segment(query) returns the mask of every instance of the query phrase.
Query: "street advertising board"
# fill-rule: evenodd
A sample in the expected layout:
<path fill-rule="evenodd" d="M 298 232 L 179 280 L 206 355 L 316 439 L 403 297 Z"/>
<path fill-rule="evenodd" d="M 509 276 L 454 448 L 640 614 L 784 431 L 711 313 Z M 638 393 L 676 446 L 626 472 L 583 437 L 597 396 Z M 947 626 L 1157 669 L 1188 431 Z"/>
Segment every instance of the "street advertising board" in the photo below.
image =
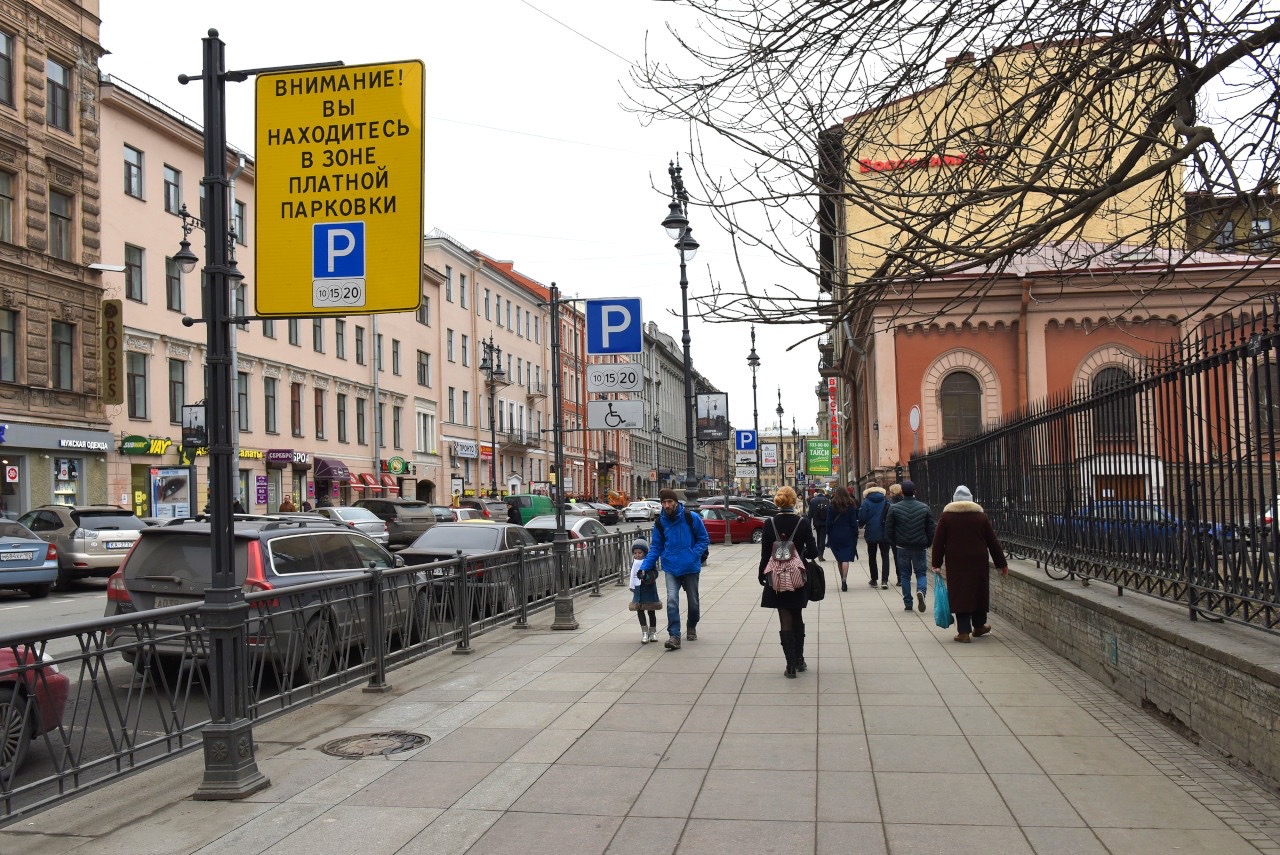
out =
<path fill-rule="evenodd" d="M 771 443 L 765 443 L 760 445 L 761 459 L 761 465 L 765 468 L 777 468 L 778 464 L 778 445 Z"/>
<path fill-rule="evenodd" d="M 260 315 L 275 316 L 368 314 L 416 310 L 421 300 L 421 241 L 423 222 L 423 169 L 424 63 L 419 60 L 263 74 L 256 79 L 255 311 Z"/>
<path fill-rule="evenodd" d="M 808 475 L 831 476 L 831 444 L 829 440 L 814 440 L 807 441 L 806 448 L 806 462 L 805 467 Z"/>
<path fill-rule="evenodd" d="M 191 517 L 191 469 L 184 467 L 154 468 L 149 470 L 151 515 L 163 519 Z"/>
<path fill-rule="evenodd" d="M 696 423 L 695 434 L 698 441 L 721 441 L 730 439 L 728 415 L 727 393 L 701 393 L 696 395 Z"/>
<path fill-rule="evenodd" d="M 587 369 L 587 393 L 609 393 L 642 391 L 644 386 L 644 374 L 640 363 L 623 363 L 589 365 Z"/>

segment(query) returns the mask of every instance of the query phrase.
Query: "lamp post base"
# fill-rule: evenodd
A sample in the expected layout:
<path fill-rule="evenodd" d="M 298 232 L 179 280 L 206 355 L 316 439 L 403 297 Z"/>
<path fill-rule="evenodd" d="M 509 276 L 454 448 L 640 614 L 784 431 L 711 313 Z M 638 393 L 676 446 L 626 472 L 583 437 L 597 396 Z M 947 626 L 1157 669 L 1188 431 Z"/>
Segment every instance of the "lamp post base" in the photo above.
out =
<path fill-rule="evenodd" d="M 192 797 L 196 800 L 240 800 L 270 785 L 270 780 L 258 770 L 254 757 L 252 730 L 248 721 L 226 724 L 210 724 L 204 728 L 202 734 L 205 759 L 204 779 Z"/>
<path fill-rule="evenodd" d="M 558 593 L 554 602 L 554 619 L 551 625 L 551 630 L 577 630 L 579 625 L 574 614 L 574 606 L 573 597 L 566 592 Z"/>

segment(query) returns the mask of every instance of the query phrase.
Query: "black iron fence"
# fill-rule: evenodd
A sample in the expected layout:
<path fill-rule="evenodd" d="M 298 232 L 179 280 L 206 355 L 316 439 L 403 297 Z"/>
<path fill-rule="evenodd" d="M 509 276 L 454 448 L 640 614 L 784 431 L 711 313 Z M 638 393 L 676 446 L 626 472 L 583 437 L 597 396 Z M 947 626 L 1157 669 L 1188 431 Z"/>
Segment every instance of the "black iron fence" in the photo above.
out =
<path fill-rule="evenodd" d="M 201 731 L 209 722 L 207 661 L 211 651 L 197 602 L 0 638 L 0 824 L 201 745 Z M 247 594 L 246 653 L 249 717 L 261 721 L 362 682 L 371 690 L 385 689 L 388 670 L 445 648 L 468 653 L 473 635 L 509 621 L 527 627 L 529 613 L 550 605 L 559 587 L 551 545 L 538 545 L 468 559 L 461 557 L 432 564 L 348 574 L 344 579 Z M 601 585 L 623 585 L 630 570 L 630 532 L 570 542 L 566 568 L 568 591 L 598 593 Z"/>
<path fill-rule="evenodd" d="M 912 459 L 910 472 L 924 498 L 939 512 L 959 484 L 967 485 L 991 517 L 1001 539 L 1015 554 L 1034 559 L 1056 576 L 1099 580 L 1187 606 L 1192 619 L 1228 620 L 1280 633 L 1277 562 L 1280 543 L 1280 318 L 1274 305 L 1256 316 L 1227 319 L 1153 357 L 1103 366 L 1095 371 L 1087 388 L 1028 409 L 965 441 L 948 444 Z"/>

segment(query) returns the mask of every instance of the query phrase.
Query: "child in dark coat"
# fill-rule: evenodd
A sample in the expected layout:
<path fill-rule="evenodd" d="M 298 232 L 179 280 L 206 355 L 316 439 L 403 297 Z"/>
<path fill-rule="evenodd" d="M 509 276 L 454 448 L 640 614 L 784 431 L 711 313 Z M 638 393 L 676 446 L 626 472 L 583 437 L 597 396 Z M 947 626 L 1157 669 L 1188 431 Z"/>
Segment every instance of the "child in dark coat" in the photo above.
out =
<path fill-rule="evenodd" d="M 632 593 L 632 599 L 629 605 L 630 610 L 636 612 L 641 628 L 641 643 L 656 642 L 656 613 L 663 608 L 657 589 L 656 581 L 658 573 L 657 567 L 647 572 L 640 569 L 650 547 L 645 539 L 636 539 L 632 546 L 633 561 L 629 586 Z"/>

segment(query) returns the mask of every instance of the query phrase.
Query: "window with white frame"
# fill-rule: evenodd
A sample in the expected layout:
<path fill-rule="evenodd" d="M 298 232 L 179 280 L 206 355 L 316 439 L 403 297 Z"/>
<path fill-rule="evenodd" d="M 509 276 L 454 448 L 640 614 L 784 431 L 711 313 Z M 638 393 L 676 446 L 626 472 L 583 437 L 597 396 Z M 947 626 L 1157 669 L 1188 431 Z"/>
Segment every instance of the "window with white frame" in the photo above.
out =
<path fill-rule="evenodd" d="M 182 201 L 181 171 L 171 166 L 166 164 L 163 171 L 164 210 L 169 213 L 176 214 L 180 212 Z"/>
<path fill-rule="evenodd" d="M 49 194 L 49 255 L 59 259 L 70 261 L 72 257 L 72 231 L 74 200 L 72 196 L 52 189 Z"/>
<path fill-rule="evenodd" d="M 187 360 L 170 358 L 168 362 L 169 420 L 173 424 L 182 424 L 182 409 L 186 401 L 186 382 Z"/>
<path fill-rule="evenodd" d="M 124 191 L 126 195 L 139 199 L 143 199 L 143 151 L 126 144 L 124 148 L 123 168 L 124 186 Z"/>
<path fill-rule="evenodd" d="M 72 80 L 70 67 L 52 58 L 46 58 L 46 120 L 48 125 L 67 132 L 71 132 L 71 112 L 70 108 Z"/>
<path fill-rule="evenodd" d="M 147 355 L 139 352 L 127 352 L 126 357 L 126 381 L 127 409 L 128 417 L 132 419 L 148 419 L 147 370 Z"/>
<path fill-rule="evenodd" d="M 171 257 L 165 257 L 165 279 L 166 309 L 173 311 L 180 312 L 184 310 L 182 274 L 180 265 Z"/>
<path fill-rule="evenodd" d="M 73 376 L 75 372 L 75 325 L 55 320 L 51 325 L 50 358 L 50 373 L 51 384 L 54 389 L 68 391 L 73 390 Z"/>
<path fill-rule="evenodd" d="M 124 248 L 125 282 L 125 297 L 130 300 L 138 302 L 145 302 L 143 275 L 144 269 L 144 250 L 139 247 L 126 244 Z"/>
<path fill-rule="evenodd" d="M 15 105 L 14 96 L 14 37 L 6 32 L 0 30 L 0 101 L 11 106 Z"/>

